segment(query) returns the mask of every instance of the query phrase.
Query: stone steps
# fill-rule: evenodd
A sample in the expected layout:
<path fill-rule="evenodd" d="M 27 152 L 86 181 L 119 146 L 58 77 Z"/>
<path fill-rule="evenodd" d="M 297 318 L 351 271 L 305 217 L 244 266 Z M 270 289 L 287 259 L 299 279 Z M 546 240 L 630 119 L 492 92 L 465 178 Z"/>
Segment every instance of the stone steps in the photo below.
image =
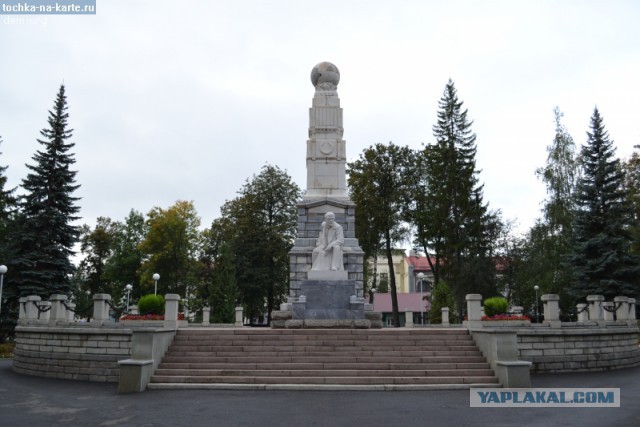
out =
<path fill-rule="evenodd" d="M 460 329 L 327 330 L 215 329 L 180 329 L 151 380 L 148 388 L 200 388 L 209 386 L 233 388 L 240 385 L 270 385 L 317 387 L 324 389 L 332 385 L 343 387 L 377 387 L 381 386 L 438 388 L 439 387 L 499 386 L 498 380 L 466 330 Z"/>

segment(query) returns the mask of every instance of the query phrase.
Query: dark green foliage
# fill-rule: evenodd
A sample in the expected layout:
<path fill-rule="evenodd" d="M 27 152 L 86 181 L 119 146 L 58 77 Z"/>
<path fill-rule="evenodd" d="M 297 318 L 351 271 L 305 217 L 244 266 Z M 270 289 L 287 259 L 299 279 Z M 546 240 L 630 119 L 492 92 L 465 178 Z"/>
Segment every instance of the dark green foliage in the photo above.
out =
<path fill-rule="evenodd" d="M 271 313 L 283 301 L 287 294 L 289 279 L 289 253 L 296 235 L 297 217 L 296 202 L 301 194 L 300 190 L 287 173 L 276 166 L 267 165 L 262 168 L 260 174 L 247 181 L 239 192 L 239 198 L 226 202 L 222 209 L 222 216 L 217 226 L 221 227 L 222 239 L 227 244 L 232 255 L 238 292 L 248 318 L 253 319 L 267 315 L 267 322 L 270 323 Z M 227 281 L 226 286 L 233 288 L 232 284 Z"/>
<path fill-rule="evenodd" d="M 210 287 L 210 291 L 209 304 L 213 311 L 213 323 L 233 323 L 235 320 L 235 311 L 238 295 L 238 291 L 236 281 L 236 274 L 233 256 L 228 244 L 224 243 L 220 247 L 219 252 L 216 257 L 215 267 Z"/>
<path fill-rule="evenodd" d="M 110 260 L 114 250 L 117 234 L 121 224 L 114 222 L 109 218 L 98 217 L 96 227 L 92 230 L 86 225 L 82 226 L 80 240 L 80 250 L 84 257 L 80 262 L 77 269 L 76 274 L 83 279 L 84 284 L 83 289 L 89 290 L 91 294 L 102 293 L 112 294 L 114 289 L 111 282 L 105 279 L 106 273 L 107 265 Z"/>
<path fill-rule="evenodd" d="M 123 223 L 117 222 L 113 224 L 114 231 L 112 253 L 104 268 L 103 278 L 106 283 L 109 283 L 115 293 L 122 292 L 127 284 L 132 284 L 134 287 L 131 294 L 132 299 L 138 298 L 150 289 L 149 286 L 146 290 L 141 286 L 141 280 L 139 270 L 145 256 L 139 248 L 146 235 L 148 228 L 143 214 L 132 209 Z"/>
<path fill-rule="evenodd" d="M 539 285 L 541 294 L 557 294 L 561 297 L 560 306 L 563 313 L 573 309 L 575 302 L 567 293 L 573 279 L 572 266 L 569 261 L 572 249 L 572 231 L 575 206 L 574 194 L 579 172 L 575 143 L 562 123 L 562 114 L 556 106 L 554 113 L 556 128 L 553 141 L 547 148 L 547 161 L 544 167 L 537 169 L 536 174 L 546 185 L 547 195 L 543 209 L 543 215 L 529 231 L 525 239 L 515 240 L 509 243 L 506 252 L 508 262 L 507 271 L 509 298 L 515 304 L 529 309 L 534 303 L 534 286 Z"/>
<path fill-rule="evenodd" d="M 149 294 L 141 297 L 137 303 L 138 310 L 141 315 L 152 314 L 160 315 L 164 314 L 165 308 L 165 301 L 163 296 L 159 295 Z"/>
<path fill-rule="evenodd" d="M 623 165 L 625 172 L 625 186 L 624 190 L 626 199 L 630 205 L 632 216 L 632 222 L 629 229 L 632 240 L 632 245 L 631 250 L 634 255 L 640 256 L 640 153 L 635 151 L 630 158 Z M 640 145 L 636 145 L 635 148 L 640 150 Z"/>
<path fill-rule="evenodd" d="M 41 131 L 42 139 L 37 139 L 43 148 L 33 156 L 34 165 L 27 165 L 30 172 L 21 184 L 25 192 L 20 203 L 20 211 L 15 226 L 16 257 L 13 262 L 13 276 L 20 296 L 39 295 L 48 298 L 52 293 L 69 294 L 71 290 L 68 277 L 74 270 L 70 258 L 73 254 L 73 247 L 79 237 L 79 228 L 72 224 L 77 218 L 79 208 L 76 204 L 78 198 L 71 196 L 80 185 L 75 185 L 76 171 L 70 170 L 75 161 L 71 150 L 75 145 L 67 141 L 72 137 L 72 130 L 68 129 L 68 117 L 65 87 L 61 86 L 56 99 L 53 110 L 49 112 L 48 127 Z"/>
<path fill-rule="evenodd" d="M 438 284 L 434 285 L 431 297 L 431 307 L 429 313 L 430 324 L 442 324 L 442 308 L 447 306 L 450 310 L 450 313 L 455 313 L 455 302 L 448 284 L 444 280 L 440 280 Z M 449 321 L 452 323 L 457 323 L 455 317 Z"/>
<path fill-rule="evenodd" d="M 11 238 L 14 237 L 10 231 L 13 218 L 15 214 L 16 204 L 16 200 L 14 195 L 15 189 L 6 189 L 7 179 L 5 172 L 9 166 L 0 166 L 0 264 L 9 264 L 13 256 L 11 248 Z M 17 317 L 17 299 L 16 290 L 11 280 L 11 275 L 7 274 L 4 279 L 4 286 L 0 301 L 1 308 L 0 313 L 0 343 L 4 342 L 8 337 L 13 336 Z M 0 136 L 0 145 L 3 139 Z"/>
<path fill-rule="evenodd" d="M 392 244 L 408 236 L 409 230 L 403 220 L 408 216 L 407 209 L 413 196 L 412 192 L 415 170 L 415 154 L 409 147 L 402 147 L 389 143 L 388 145 L 378 144 L 365 150 L 356 161 L 348 164 L 349 172 L 349 184 L 351 191 L 351 198 L 356 204 L 356 233 L 362 241 L 366 256 L 374 256 L 382 247 L 388 260 L 390 285 L 394 325 L 399 328 L 400 324 L 398 309 L 397 290 L 392 255 Z"/>
<path fill-rule="evenodd" d="M 633 222 L 633 216 L 629 204 L 625 199 L 624 184 L 624 173 L 618 159 L 614 157 L 615 149 L 604 126 L 602 117 L 596 107 L 592 116 L 587 142 L 582 148 L 581 153 L 582 175 L 578 182 L 576 197 L 576 210 L 574 216 L 572 265 L 574 269 L 574 281 L 570 291 L 575 299 L 583 299 L 588 295 L 604 295 L 608 301 L 618 295 L 638 297 L 638 280 L 640 273 L 640 260 L 630 252 L 632 239 L 629 230 Z"/>
<path fill-rule="evenodd" d="M 508 302 L 505 298 L 501 297 L 492 297 L 486 299 L 483 304 L 484 310 L 485 315 L 491 317 L 498 314 L 504 314 L 508 312 L 508 306 L 509 308 Z"/>
<path fill-rule="evenodd" d="M 476 150 L 476 136 L 471 129 L 472 122 L 468 118 L 462 102 L 458 98 L 453 82 L 449 81 L 439 102 L 438 120 L 433 129 L 435 143 L 427 145 L 419 157 L 418 166 L 419 175 L 414 184 L 414 201 L 412 205 L 411 220 L 416 229 L 416 244 L 424 250 L 430 263 L 436 284 L 443 279 L 447 281 L 457 302 L 457 307 L 463 307 L 464 295 L 468 293 L 496 294 L 495 264 L 493 259 L 495 245 L 502 228 L 499 213 L 490 211 L 483 200 L 483 188 L 478 181 L 475 162 Z"/>

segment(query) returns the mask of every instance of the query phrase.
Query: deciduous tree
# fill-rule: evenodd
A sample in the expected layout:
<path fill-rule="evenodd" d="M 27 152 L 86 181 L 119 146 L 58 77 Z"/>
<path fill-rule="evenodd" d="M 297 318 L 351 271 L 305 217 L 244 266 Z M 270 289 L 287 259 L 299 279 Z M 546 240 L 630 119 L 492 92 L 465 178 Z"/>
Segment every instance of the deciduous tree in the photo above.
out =
<path fill-rule="evenodd" d="M 371 256 L 376 249 L 383 246 L 389 268 L 389 282 L 391 293 L 393 322 L 396 327 L 400 326 L 398 309 L 397 290 L 392 255 L 393 242 L 400 241 L 408 235 L 409 229 L 404 221 L 407 215 L 407 208 L 412 197 L 411 193 L 415 164 L 415 153 L 408 147 L 402 147 L 389 143 L 388 145 L 377 144 L 365 150 L 356 161 L 348 164 L 350 193 L 351 199 L 356 203 L 356 224 L 362 234 L 364 246 Z"/>

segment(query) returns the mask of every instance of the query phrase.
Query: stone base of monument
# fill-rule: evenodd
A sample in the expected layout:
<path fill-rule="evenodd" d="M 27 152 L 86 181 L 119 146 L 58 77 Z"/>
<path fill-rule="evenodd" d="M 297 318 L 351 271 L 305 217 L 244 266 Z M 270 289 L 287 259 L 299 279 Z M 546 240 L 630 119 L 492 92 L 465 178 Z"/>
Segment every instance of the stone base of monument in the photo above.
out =
<path fill-rule="evenodd" d="M 272 312 L 272 328 L 298 329 L 303 328 L 350 328 L 359 329 L 382 328 L 381 314 L 372 312 L 373 308 L 370 304 L 365 304 L 364 298 L 355 296 L 355 280 L 336 280 L 332 277 L 326 277 L 325 280 L 306 280 L 302 282 L 299 297 L 291 302 L 283 305 L 280 311 Z M 323 277 L 322 274 L 344 273 L 342 272 L 319 272 L 319 276 L 309 275 L 313 277 Z"/>

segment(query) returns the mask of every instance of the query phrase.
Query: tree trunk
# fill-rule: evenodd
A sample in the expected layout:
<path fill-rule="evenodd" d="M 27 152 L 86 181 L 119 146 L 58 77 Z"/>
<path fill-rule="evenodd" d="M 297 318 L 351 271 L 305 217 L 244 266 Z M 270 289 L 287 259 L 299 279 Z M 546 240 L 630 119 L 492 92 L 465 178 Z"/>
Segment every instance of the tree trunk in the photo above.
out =
<path fill-rule="evenodd" d="M 387 258 L 389 270 L 389 276 L 391 291 L 392 306 L 392 310 L 393 322 L 395 327 L 400 327 L 400 324 L 398 308 L 397 290 L 396 286 L 395 273 L 393 263 L 391 244 L 390 231 L 388 228 L 385 232 Z"/>

